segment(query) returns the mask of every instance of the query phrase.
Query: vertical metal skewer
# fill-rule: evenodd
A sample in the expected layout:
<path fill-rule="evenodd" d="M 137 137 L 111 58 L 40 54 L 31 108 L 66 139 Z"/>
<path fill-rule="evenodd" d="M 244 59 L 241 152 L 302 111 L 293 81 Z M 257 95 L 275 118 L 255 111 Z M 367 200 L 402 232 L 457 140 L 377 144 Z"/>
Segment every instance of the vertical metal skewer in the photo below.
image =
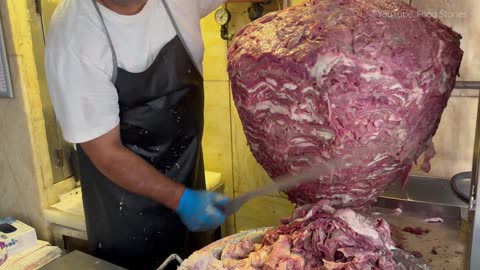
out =
<path fill-rule="evenodd" d="M 471 236 L 470 240 L 468 253 L 469 257 L 467 262 L 468 266 L 467 267 L 472 270 L 476 269 L 480 269 L 480 257 L 477 255 L 480 254 L 480 213 L 479 204 L 477 203 L 477 199 L 480 198 L 480 190 L 478 187 L 478 181 L 480 178 L 480 99 L 479 97 L 478 104 L 476 126 L 473 159 L 471 186 L 470 198 L 469 207 L 469 220 L 471 223 Z"/>
<path fill-rule="evenodd" d="M 480 98 L 478 98 L 478 103 L 474 147 L 472 167 L 471 185 L 469 207 L 469 220 L 471 228 L 471 233 L 468 245 L 466 264 L 467 269 L 473 270 L 480 269 L 480 257 L 477 255 L 480 254 L 480 208 L 477 199 L 480 198 L 480 190 L 478 187 L 480 176 Z M 480 81 L 457 81 L 454 89 L 475 89 L 480 90 Z"/>

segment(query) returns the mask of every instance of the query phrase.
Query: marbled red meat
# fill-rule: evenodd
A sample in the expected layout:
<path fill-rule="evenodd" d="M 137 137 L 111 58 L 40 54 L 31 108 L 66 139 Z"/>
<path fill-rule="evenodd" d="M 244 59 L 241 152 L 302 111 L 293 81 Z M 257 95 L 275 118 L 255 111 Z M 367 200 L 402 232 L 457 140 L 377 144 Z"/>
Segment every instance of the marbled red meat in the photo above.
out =
<path fill-rule="evenodd" d="M 238 242 L 229 242 L 223 249 L 219 258 L 214 258 L 208 253 L 201 251 L 196 252 L 184 263 L 180 269 L 198 270 L 203 269 L 232 270 L 350 270 L 358 269 L 365 270 L 397 270 L 405 269 L 394 262 L 390 249 L 395 247 L 390 235 L 389 225 L 382 218 L 368 218 L 349 209 L 335 210 L 328 201 L 321 201 L 314 205 L 305 205 L 296 209 L 292 216 L 283 220 L 281 225 L 266 231 L 261 244 L 255 244 L 250 238 L 245 238 Z"/>
<path fill-rule="evenodd" d="M 394 245 L 390 235 L 389 225 L 382 218 L 367 218 L 349 209 L 335 210 L 328 201 L 322 201 L 315 205 L 307 205 L 297 208 L 292 217 L 282 221 L 283 224 L 267 232 L 263 240 L 263 245 L 268 247 L 283 241 L 288 241 L 287 252 L 283 252 L 301 257 L 302 268 L 290 268 L 294 269 L 320 269 L 324 270 L 357 269 L 399 269 L 393 260 L 390 250 Z M 278 259 L 283 256 L 273 256 Z"/>
<path fill-rule="evenodd" d="M 299 205 L 317 202 L 323 199 L 332 200 L 337 207 L 359 207 L 375 201 L 379 194 L 394 180 L 405 181 L 413 163 L 424 153 L 423 170 L 429 171 L 429 161 L 435 154 L 432 141 L 457 76 L 463 53 L 460 47 L 461 36 L 438 20 L 420 16 L 413 7 L 399 0 L 308 0 L 303 4 L 268 14 L 243 28 L 234 38 L 228 52 L 228 70 L 232 85 L 233 96 L 252 154 L 271 177 L 299 171 L 309 164 L 334 158 L 348 157 L 360 149 L 368 149 L 360 164 L 352 164 L 330 177 L 319 177 L 318 181 L 304 184 L 288 192 L 289 198 Z"/>

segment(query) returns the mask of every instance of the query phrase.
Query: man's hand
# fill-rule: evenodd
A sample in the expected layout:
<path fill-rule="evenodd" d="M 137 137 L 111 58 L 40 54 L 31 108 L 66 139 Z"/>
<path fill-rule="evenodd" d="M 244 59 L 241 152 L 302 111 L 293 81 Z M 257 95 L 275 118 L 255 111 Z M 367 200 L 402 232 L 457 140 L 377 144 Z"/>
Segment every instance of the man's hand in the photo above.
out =
<path fill-rule="evenodd" d="M 205 231 L 218 228 L 222 224 L 225 222 L 226 215 L 217 207 L 226 203 L 229 199 L 221 194 L 204 191 L 197 191 L 186 189 L 181 198 L 177 211 L 182 221 L 190 231 L 196 232 L 197 231 Z"/>
<path fill-rule="evenodd" d="M 177 209 L 181 197 L 184 192 L 185 187 L 171 180 L 162 174 L 155 168 L 136 154 L 124 147 L 121 142 L 119 126 L 96 139 L 81 144 L 81 146 L 95 166 L 110 180 L 124 189 L 136 194 L 149 198 L 173 210 Z"/>

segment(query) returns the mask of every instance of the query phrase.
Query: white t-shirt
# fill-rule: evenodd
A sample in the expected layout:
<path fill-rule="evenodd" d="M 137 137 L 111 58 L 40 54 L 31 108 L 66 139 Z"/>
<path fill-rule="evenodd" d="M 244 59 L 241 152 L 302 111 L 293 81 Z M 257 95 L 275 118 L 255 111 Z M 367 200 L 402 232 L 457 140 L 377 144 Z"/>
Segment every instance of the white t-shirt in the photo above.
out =
<path fill-rule="evenodd" d="M 114 67 L 110 46 L 99 16 L 91 0 L 63 0 L 56 9 L 51 22 L 47 39 L 45 56 L 46 74 L 51 100 L 64 136 L 65 140 L 72 143 L 80 143 L 95 139 L 111 130 L 119 124 L 119 109 L 117 92 L 111 81 Z M 132 73 L 136 73 L 146 70 L 155 59 L 159 51 L 176 36 L 176 32 L 164 6 L 162 0 L 148 0 L 143 9 L 137 14 L 130 16 L 120 15 L 99 4 L 99 7 L 112 40 L 119 67 Z M 204 47 L 201 33 L 200 20 L 211 12 L 225 0 L 166 0 L 196 65 L 202 71 Z"/>

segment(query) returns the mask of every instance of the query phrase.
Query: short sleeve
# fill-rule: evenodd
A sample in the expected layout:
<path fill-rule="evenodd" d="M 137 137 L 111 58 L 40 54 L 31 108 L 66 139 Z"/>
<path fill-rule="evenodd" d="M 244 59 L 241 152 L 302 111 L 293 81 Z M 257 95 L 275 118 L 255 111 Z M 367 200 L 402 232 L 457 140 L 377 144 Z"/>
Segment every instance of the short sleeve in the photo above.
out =
<path fill-rule="evenodd" d="M 57 119 L 59 123 L 66 141 L 73 143 L 81 143 L 92 140 L 101 136 L 111 130 L 119 124 L 119 114 L 118 95 L 115 87 L 111 81 L 111 75 L 107 73 L 99 67 L 94 60 L 81 55 L 72 48 L 68 47 L 64 48 L 51 46 L 47 43 L 45 58 L 46 74 L 50 95 Z"/>
<path fill-rule="evenodd" d="M 225 0 L 198 0 L 200 7 L 200 14 L 201 18 L 205 17 L 215 10 L 218 7 L 225 2 L 227 1 Z"/>

